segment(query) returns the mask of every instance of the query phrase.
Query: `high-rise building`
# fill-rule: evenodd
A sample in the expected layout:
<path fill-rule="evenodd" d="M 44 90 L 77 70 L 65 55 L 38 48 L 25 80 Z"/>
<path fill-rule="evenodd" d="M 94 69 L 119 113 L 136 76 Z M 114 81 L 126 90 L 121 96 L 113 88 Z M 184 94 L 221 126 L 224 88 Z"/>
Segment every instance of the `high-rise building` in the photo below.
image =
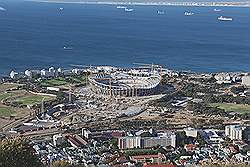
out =
<path fill-rule="evenodd" d="M 231 139 L 232 140 L 242 140 L 242 135 L 243 127 L 240 125 L 229 125 L 225 127 L 225 135 Z"/>
<path fill-rule="evenodd" d="M 19 75 L 17 72 L 13 71 L 11 71 L 10 76 L 11 79 L 17 79 Z"/>
<path fill-rule="evenodd" d="M 148 148 L 156 146 L 164 146 L 162 147 L 170 146 L 175 147 L 176 145 L 176 135 L 172 133 L 159 133 L 157 137 L 148 137 L 134 136 L 130 136 L 122 137 L 118 138 L 118 147 L 121 149 L 138 148 Z"/>
<path fill-rule="evenodd" d="M 141 137 L 139 136 L 128 136 L 126 137 L 122 137 L 118 138 L 118 147 L 121 149 L 136 148 L 141 148 L 142 140 L 141 142 Z"/>
<path fill-rule="evenodd" d="M 30 70 L 25 70 L 24 74 L 29 78 L 32 78 L 32 71 Z"/>
<path fill-rule="evenodd" d="M 250 87 L 250 75 L 245 75 L 247 76 L 243 76 L 242 79 L 242 84 L 245 86 Z"/>

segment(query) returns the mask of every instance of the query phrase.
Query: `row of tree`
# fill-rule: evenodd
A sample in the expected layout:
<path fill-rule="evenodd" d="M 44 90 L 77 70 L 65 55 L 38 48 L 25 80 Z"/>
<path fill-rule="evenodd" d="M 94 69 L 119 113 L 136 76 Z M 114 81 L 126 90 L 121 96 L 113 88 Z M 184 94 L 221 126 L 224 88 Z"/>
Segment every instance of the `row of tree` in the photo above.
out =
<path fill-rule="evenodd" d="M 51 164 L 52 165 L 46 165 L 42 164 L 31 145 L 28 140 L 20 138 L 11 138 L 7 139 L 4 139 L 0 141 L 0 167 L 43 167 L 47 166 L 54 167 L 84 167 L 84 165 L 82 164 L 73 165 L 66 161 L 60 160 L 62 161 L 56 161 Z"/>

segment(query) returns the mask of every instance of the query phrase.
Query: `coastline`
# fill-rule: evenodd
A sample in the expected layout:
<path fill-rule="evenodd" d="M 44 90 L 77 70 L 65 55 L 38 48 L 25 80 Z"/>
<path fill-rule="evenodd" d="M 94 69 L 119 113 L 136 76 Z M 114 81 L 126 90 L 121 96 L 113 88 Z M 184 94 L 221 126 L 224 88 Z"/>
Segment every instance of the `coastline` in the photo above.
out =
<path fill-rule="evenodd" d="M 203 7 L 250 7 L 250 1 L 248 2 L 204 2 L 180 2 L 162 1 L 154 2 L 130 1 L 121 1 L 117 0 L 111 1 L 113 0 L 108 1 L 104 0 L 105 1 L 98 0 L 100 1 L 82 0 L 75 0 L 71 1 L 63 0 L 64 1 L 56 0 L 24 0 L 27 1 L 33 2 L 48 3 L 52 3 L 71 4 L 80 4 L 99 5 L 127 5 L 146 6 L 184 6 Z"/>

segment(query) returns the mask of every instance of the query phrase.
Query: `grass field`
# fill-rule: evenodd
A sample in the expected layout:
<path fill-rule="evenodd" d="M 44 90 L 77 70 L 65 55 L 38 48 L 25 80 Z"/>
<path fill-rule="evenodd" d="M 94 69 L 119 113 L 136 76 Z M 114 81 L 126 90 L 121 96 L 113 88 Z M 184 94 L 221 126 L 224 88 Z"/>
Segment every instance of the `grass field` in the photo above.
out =
<path fill-rule="evenodd" d="M 64 78 L 60 77 L 58 78 L 47 80 L 45 80 L 41 82 L 41 85 L 46 87 L 53 86 L 57 86 L 66 85 L 68 83 Z"/>
<path fill-rule="evenodd" d="M 55 98 L 50 96 L 35 95 L 28 92 L 24 90 L 14 90 L 16 91 L 7 92 L 9 93 L 4 92 L 0 93 L 0 102 L 5 99 L 10 103 L 16 102 L 20 104 L 21 105 L 32 105 L 30 106 L 41 103 L 43 99 L 46 101 L 52 100 Z"/>
<path fill-rule="evenodd" d="M 0 84 L 0 93 L 2 93 L 9 89 L 17 88 L 18 86 L 18 84 L 12 84 L 6 83 L 4 84 Z"/>
<path fill-rule="evenodd" d="M 5 117 L 7 118 L 11 116 L 11 115 L 16 117 L 19 118 L 20 118 L 26 115 L 31 111 L 26 108 L 17 108 L 0 104 L 0 117 Z M 1 125 L 1 121 L 0 123 Z"/>
<path fill-rule="evenodd" d="M 40 104 L 44 98 L 44 101 L 48 101 L 53 99 L 55 98 L 47 96 L 33 95 L 29 95 L 27 96 L 20 97 L 16 99 L 15 98 L 15 102 L 17 102 L 23 105 L 31 105 Z"/>
<path fill-rule="evenodd" d="M 243 114 L 248 113 L 250 114 L 250 105 L 239 104 L 229 103 L 211 103 L 210 106 L 215 107 L 219 107 L 217 108 L 223 109 L 228 112 L 235 112 Z"/>
<path fill-rule="evenodd" d="M 13 96 L 13 94 L 11 93 L 1 93 L 0 96 L 0 101 L 4 100 L 5 99 Z"/>
<path fill-rule="evenodd" d="M 60 77 L 52 79 L 44 80 L 41 82 L 41 85 L 45 87 L 60 86 L 67 86 L 71 83 L 78 83 L 76 84 L 85 83 L 86 81 L 85 79 L 87 78 L 84 76 L 71 76 L 66 78 Z"/>
<path fill-rule="evenodd" d="M 16 111 L 11 107 L 5 106 L 1 106 L 0 104 L 0 116 L 3 117 L 7 117 L 11 116 L 11 115 L 16 113 Z"/>
<path fill-rule="evenodd" d="M 7 90 L 17 88 L 18 84 L 0 84 L 0 117 L 8 117 L 12 115 L 14 115 L 18 117 L 21 117 L 28 114 L 30 112 L 28 108 L 24 108 L 14 107 L 10 105 L 7 105 L 3 104 L 3 100 L 6 100 L 6 102 L 12 104 L 10 103 L 16 102 L 20 104 L 21 105 L 30 105 L 30 106 L 41 103 L 44 98 L 44 101 L 48 101 L 54 99 L 54 97 L 38 95 L 35 95 L 30 93 L 25 90 L 14 90 L 6 92 Z"/>

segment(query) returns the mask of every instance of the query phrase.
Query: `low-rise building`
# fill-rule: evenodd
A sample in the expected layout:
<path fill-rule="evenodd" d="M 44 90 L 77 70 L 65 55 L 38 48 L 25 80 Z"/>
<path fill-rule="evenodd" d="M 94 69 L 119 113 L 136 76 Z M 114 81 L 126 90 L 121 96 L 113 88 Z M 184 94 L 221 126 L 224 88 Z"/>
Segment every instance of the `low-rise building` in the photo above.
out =
<path fill-rule="evenodd" d="M 53 145 L 56 146 L 60 145 L 65 141 L 64 137 L 60 134 L 56 134 L 58 135 L 53 135 Z"/>
<path fill-rule="evenodd" d="M 158 164 L 161 163 L 166 160 L 166 158 L 163 154 L 159 153 L 160 154 L 150 155 L 142 155 L 130 156 L 130 160 L 135 162 L 138 163 L 138 162 L 143 163 L 147 162 L 154 163 Z"/>
<path fill-rule="evenodd" d="M 224 142 L 224 138 L 223 140 L 224 137 L 221 131 L 216 129 L 207 129 L 203 130 L 202 134 L 206 140 L 206 141 L 212 145 L 217 145 L 223 142 Z"/>
<path fill-rule="evenodd" d="M 198 134 L 198 132 L 199 130 L 194 128 L 188 127 L 189 128 L 184 128 L 184 132 L 185 132 L 187 137 L 192 137 L 196 138 Z"/>
<path fill-rule="evenodd" d="M 57 75 L 57 71 L 53 68 L 55 67 L 50 67 L 48 70 L 44 69 L 43 68 L 40 72 L 40 75 L 43 77 L 55 77 Z"/>

